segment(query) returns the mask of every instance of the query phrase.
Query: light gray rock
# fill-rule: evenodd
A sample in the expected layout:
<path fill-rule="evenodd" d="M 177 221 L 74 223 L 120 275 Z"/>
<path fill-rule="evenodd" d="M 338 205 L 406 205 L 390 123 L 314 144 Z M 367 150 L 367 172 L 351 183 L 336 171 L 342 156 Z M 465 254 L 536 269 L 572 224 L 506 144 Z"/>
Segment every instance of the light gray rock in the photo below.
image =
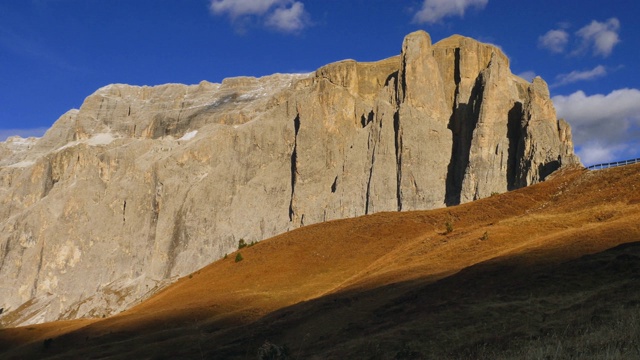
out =
<path fill-rule="evenodd" d="M 369 64 L 348 60 L 325 66 L 310 74 L 225 79 L 220 85 L 206 82 L 190 86 L 174 84 L 152 87 L 109 85 L 89 96 L 79 110 L 70 110 L 39 140 L 12 139 L 0 145 L 0 307 L 5 308 L 0 321 L 5 327 L 62 319 L 109 315 L 130 307 L 172 281 L 218 259 L 235 249 L 239 240 L 258 241 L 307 224 L 386 211 L 429 209 L 462 203 L 539 182 L 559 166 L 580 163 L 573 151 L 570 128 L 566 122 L 557 120 L 545 82 L 538 78 L 530 83 L 511 74 L 507 57 L 497 48 L 457 35 L 434 44 L 424 31 L 406 36 L 400 55 Z"/>

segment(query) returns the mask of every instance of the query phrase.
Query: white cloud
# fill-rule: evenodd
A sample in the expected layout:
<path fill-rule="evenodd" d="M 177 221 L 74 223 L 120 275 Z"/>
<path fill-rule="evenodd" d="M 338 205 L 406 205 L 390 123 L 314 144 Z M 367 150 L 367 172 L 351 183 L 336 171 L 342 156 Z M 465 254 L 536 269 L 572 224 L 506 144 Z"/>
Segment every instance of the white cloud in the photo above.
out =
<path fill-rule="evenodd" d="M 417 23 L 436 23 L 448 16 L 458 16 L 462 17 L 464 14 L 466 9 L 472 6 L 481 9 L 487 5 L 488 0 L 425 0 L 420 10 L 414 16 L 413 21 Z"/>
<path fill-rule="evenodd" d="M 262 15 L 275 5 L 276 6 L 284 6 L 290 1 L 284 0 L 211 0 L 210 10 L 216 14 L 223 14 L 227 13 L 232 19 L 242 16 L 253 15 Z"/>
<path fill-rule="evenodd" d="M 533 71 L 525 71 L 516 75 L 530 82 L 538 75 Z"/>
<path fill-rule="evenodd" d="M 304 9 L 304 5 L 301 1 L 289 0 L 211 0 L 210 7 L 211 12 L 216 15 L 228 15 L 230 19 L 234 22 L 254 16 L 264 20 L 264 25 L 282 32 L 297 32 L 303 29 L 309 25 L 309 17 Z"/>
<path fill-rule="evenodd" d="M 562 30 L 550 30 L 544 35 L 539 37 L 538 42 L 539 47 L 547 49 L 552 52 L 556 53 L 560 53 L 564 52 L 565 48 L 568 43 L 569 39 L 569 35 L 566 31 Z"/>
<path fill-rule="evenodd" d="M 571 55 L 582 55 L 591 50 L 594 56 L 608 57 L 612 53 L 613 49 L 620 41 L 619 37 L 620 21 L 616 18 L 611 18 L 604 22 L 599 22 L 594 20 L 589 24 L 574 33 L 578 39 L 572 41 L 571 35 L 564 29 L 559 29 L 551 30 L 538 38 L 538 46 L 554 53 L 564 53 L 567 47 L 571 43 L 573 50 Z M 569 25 L 564 25 L 565 28 Z"/>
<path fill-rule="evenodd" d="M 624 159 L 628 157 L 640 157 L 640 90 L 626 88 L 613 91 L 607 95 L 601 94 L 587 95 L 581 90 L 567 96 L 553 96 L 553 101 L 559 117 L 564 118 L 571 124 L 575 143 L 578 153 L 585 164 L 592 164 L 598 162 Z"/>
<path fill-rule="evenodd" d="M 594 55 L 599 55 L 605 57 L 610 55 L 615 45 L 620 42 L 618 32 L 620 29 L 620 21 L 616 18 L 611 18 L 602 23 L 594 20 L 588 25 L 580 29 L 576 34 L 583 39 L 580 47 L 577 51 L 578 53 L 592 48 Z"/>
<path fill-rule="evenodd" d="M 304 4 L 300 2 L 294 2 L 290 8 L 276 8 L 266 21 L 266 25 L 285 32 L 294 32 L 302 30 L 307 25 L 307 16 L 304 10 Z"/>
<path fill-rule="evenodd" d="M 597 78 L 602 77 L 607 75 L 607 71 L 605 67 L 601 65 L 599 65 L 594 68 L 590 70 L 584 71 L 573 71 L 567 74 L 561 74 L 556 77 L 557 82 L 552 86 L 554 87 L 564 85 L 581 81 L 591 80 Z"/>
<path fill-rule="evenodd" d="M 590 142 L 581 147 L 577 148 L 577 152 L 582 162 L 586 166 L 624 160 L 628 158 L 623 154 L 627 153 L 628 147 L 626 144 L 612 145 L 607 146 L 600 143 L 601 142 L 593 141 L 595 142 Z"/>

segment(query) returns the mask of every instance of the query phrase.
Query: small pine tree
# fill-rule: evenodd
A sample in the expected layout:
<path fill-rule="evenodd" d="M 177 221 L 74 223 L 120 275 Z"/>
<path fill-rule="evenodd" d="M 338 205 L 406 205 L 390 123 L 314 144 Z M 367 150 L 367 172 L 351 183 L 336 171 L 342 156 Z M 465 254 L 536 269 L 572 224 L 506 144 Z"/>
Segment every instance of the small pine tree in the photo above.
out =
<path fill-rule="evenodd" d="M 453 224 L 449 221 L 448 220 L 445 224 L 446 230 L 446 234 L 448 234 L 452 232 L 453 232 L 454 228 L 453 229 Z"/>
<path fill-rule="evenodd" d="M 238 249 L 241 249 L 247 246 L 247 244 L 244 239 L 240 239 L 238 243 Z"/>
<path fill-rule="evenodd" d="M 237 263 L 243 260 L 243 258 L 241 254 L 242 253 L 237 253 L 236 257 L 235 258 L 235 262 Z"/>

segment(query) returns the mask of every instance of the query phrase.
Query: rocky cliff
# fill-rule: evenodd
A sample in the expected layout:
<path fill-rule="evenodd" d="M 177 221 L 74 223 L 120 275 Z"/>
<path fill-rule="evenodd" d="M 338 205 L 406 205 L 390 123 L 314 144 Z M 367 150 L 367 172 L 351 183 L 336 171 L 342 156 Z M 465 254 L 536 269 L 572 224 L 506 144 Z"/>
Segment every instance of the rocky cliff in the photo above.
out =
<path fill-rule="evenodd" d="M 434 44 L 424 31 L 406 36 L 399 56 L 368 64 L 347 60 L 325 66 L 310 74 L 225 79 L 220 85 L 206 82 L 191 86 L 173 84 L 154 87 L 110 85 L 90 95 L 79 109 L 65 113 L 41 139 L 11 139 L 0 146 L 0 307 L 5 308 L 0 318 L 3 325 L 27 324 L 59 319 L 107 315 L 119 312 L 177 278 L 210 263 L 235 249 L 239 240 L 256 241 L 311 223 L 378 212 L 435 208 L 462 203 L 539 182 L 560 166 L 580 163 L 574 154 L 569 125 L 557 119 L 545 82 L 538 77 L 530 83 L 510 73 L 508 59 L 498 48 L 457 35 Z"/>

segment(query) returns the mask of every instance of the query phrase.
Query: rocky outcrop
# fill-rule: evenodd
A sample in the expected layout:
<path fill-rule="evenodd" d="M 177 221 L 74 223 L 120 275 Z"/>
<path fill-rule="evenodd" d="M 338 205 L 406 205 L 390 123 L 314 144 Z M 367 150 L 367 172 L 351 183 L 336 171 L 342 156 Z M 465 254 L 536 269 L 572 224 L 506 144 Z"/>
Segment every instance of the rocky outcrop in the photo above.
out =
<path fill-rule="evenodd" d="M 79 110 L 68 111 L 40 140 L 13 139 L 0 145 L 0 307 L 5 308 L 0 320 L 5 326 L 56 320 L 117 313 L 175 279 L 207 264 L 234 250 L 239 240 L 256 241 L 308 224 L 377 212 L 435 208 L 462 203 L 539 182 L 558 167 L 579 162 L 573 151 L 569 125 L 557 120 L 545 82 L 537 77 L 531 84 L 511 74 L 507 57 L 497 48 L 458 35 L 434 44 L 424 31 L 406 36 L 401 55 L 371 64 L 349 60 L 327 65 L 310 74 L 227 79 L 220 84 L 204 82 L 191 86 L 173 84 L 154 87 L 110 85 L 88 97 Z"/>

